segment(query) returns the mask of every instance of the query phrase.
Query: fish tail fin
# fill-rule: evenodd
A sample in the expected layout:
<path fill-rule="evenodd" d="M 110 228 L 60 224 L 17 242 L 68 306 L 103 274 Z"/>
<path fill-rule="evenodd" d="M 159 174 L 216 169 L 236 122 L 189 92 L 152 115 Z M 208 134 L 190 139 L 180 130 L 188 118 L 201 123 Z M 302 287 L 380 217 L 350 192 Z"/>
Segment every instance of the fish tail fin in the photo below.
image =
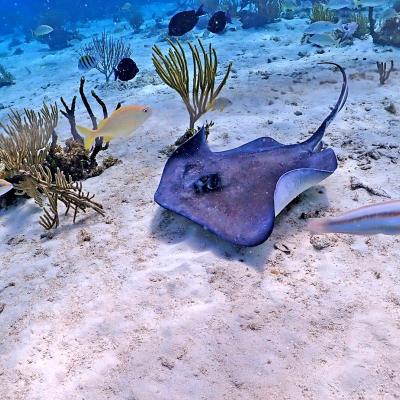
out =
<path fill-rule="evenodd" d="M 325 233 L 329 233 L 330 231 L 330 220 L 327 218 L 313 218 L 308 221 L 308 223 L 306 229 L 311 232 L 315 234 Z"/>
<path fill-rule="evenodd" d="M 197 11 L 196 12 L 196 16 L 200 17 L 201 16 L 205 15 L 207 13 L 204 10 L 204 4 L 201 4 Z"/>
<path fill-rule="evenodd" d="M 91 147 L 96 137 L 94 131 L 88 128 L 80 126 L 77 126 L 77 128 L 80 134 L 82 134 L 84 137 L 84 145 L 86 150 L 90 150 Z"/>

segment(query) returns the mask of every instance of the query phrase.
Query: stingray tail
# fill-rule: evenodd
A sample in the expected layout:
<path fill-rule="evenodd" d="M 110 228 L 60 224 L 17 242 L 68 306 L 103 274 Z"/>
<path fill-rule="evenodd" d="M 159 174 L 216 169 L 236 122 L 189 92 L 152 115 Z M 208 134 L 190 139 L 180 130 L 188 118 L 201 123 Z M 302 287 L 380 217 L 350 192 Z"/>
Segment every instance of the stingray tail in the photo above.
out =
<path fill-rule="evenodd" d="M 340 71 L 342 75 L 343 79 L 342 87 L 341 92 L 337 101 L 334 107 L 329 115 L 325 119 L 317 130 L 310 139 L 304 142 L 304 144 L 309 145 L 313 151 L 318 149 L 319 145 L 320 145 L 325 133 L 325 130 L 344 106 L 346 102 L 348 95 L 348 85 L 347 76 L 344 68 L 337 64 L 332 62 L 322 62 L 318 64 L 328 64 L 336 66 Z"/>

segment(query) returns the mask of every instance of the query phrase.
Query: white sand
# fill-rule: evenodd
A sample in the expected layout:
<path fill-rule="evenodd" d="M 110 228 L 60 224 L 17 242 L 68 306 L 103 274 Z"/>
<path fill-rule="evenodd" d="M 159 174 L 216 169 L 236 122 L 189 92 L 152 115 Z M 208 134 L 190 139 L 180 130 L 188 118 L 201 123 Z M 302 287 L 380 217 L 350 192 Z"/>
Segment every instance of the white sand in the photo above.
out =
<path fill-rule="evenodd" d="M 356 237 L 332 235 L 311 238 L 301 213 L 331 215 L 383 199 L 349 187 L 351 175 L 400 199 L 399 147 L 382 149 L 378 160 L 360 156 L 380 143 L 399 145 L 400 119 L 383 108 L 392 101 L 397 105 L 399 72 L 393 72 L 387 84 L 380 87 L 374 61 L 394 59 L 397 65 L 400 51 L 374 47 L 370 41 L 356 41 L 354 46 L 328 50 L 320 56 L 312 46 L 299 44 L 304 19 L 273 24 L 263 31 L 239 31 L 212 38 L 223 66 L 233 60 L 235 72 L 223 94 L 234 102 L 225 112 L 207 115 L 217 123 L 209 139 L 212 149 L 229 149 L 266 134 L 287 144 L 306 138 L 322 121 L 336 101 L 341 85 L 340 74 L 316 63 L 320 60 L 341 62 L 351 79 L 348 104 L 328 130 L 325 141 L 334 148 L 341 160 L 339 170 L 320 186 L 310 189 L 283 212 L 269 241 L 255 249 L 238 249 L 205 232 L 201 228 L 159 208 L 152 199 L 167 158 L 158 152 L 179 137 L 187 126 L 187 115 L 176 93 L 163 85 L 139 85 L 139 78 L 124 91 L 117 82 L 105 87 L 98 72 L 88 73 L 87 92 L 94 87 L 110 106 L 119 102 L 148 104 L 156 110 L 152 119 L 130 139 L 113 141 L 108 152 L 124 162 L 83 183 L 105 205 L 106 219 L 92 213 L 80 217 L 74 226 L 67 216 L 52 240 L 41 239 L 40 211 L 31 200 L 0 215 L 0 302 L 5 305 L 0 317 L 0 399 L 5 400 L 108 400 L 197 400 L 398 399 L 400 394 L 400 250 L 398 237 Z M 17 76 L 17 86 L 0 89 L 0 103 L 18 108 L 39 107 L 43 101 L 57 101 L 60 95 L 70 100 L 77 91 L 80 75 L 74 55 L 79 45 L 52 55 L 36 42 L 22 46 L 26 54 L 0 60 Z M 155 38 L 145 39 L 126 32 L 119 35 L 133 43 L 134 55 L 145 79 L 154 76 L 150 50 Z M 113 27 L 109 20 L 81 30 L 86 35 Z M 69 125 L 61 118 L 58 131 L 63 140 L 69 136 Z M 78 119 L 81 124 L 90 124 L 80 101 Z M 276 249 L 273 244 L 288 246 L 290 255 Z M 90 236 L 90 241 L 82 241 L 83 232 Z M 263 79 L 259 72 L 268 72 L 269 79 Z M 371 169 L 362 170 L 366 158 Z M 310 54 L 300 59 L 298 51 Z M 9 41 L 0 44 L 2 52 Z"/>

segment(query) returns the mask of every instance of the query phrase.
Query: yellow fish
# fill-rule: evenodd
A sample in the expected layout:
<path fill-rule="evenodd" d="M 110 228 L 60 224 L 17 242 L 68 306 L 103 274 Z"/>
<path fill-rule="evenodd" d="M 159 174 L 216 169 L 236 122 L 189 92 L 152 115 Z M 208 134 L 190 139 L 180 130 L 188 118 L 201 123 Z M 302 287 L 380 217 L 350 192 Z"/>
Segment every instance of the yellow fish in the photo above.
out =
<path fill-rule="evenodd" d="M 1 179 L 0 180 L 0 197 L 4 195 L 8 192 L 13 188 L 13 185 L 5 180 Z"/>
<path fill-rule="evenodd" d="M 120 108 L 112 113 L 111 116 L 101 121 L 98 126 L 98 129 L 94 130 L 80 126 L 77 126 L 78 131 L 85 137 L 84 140 L 85 147 L 88 151 L 97 137 L 103 137 L 105 142 L 108 142 L 112 139 L 119 137 L 127 137 L 131 134 L 149 118 L 152 112 L 151 108 L 144 106 L 126 106 Z"/>

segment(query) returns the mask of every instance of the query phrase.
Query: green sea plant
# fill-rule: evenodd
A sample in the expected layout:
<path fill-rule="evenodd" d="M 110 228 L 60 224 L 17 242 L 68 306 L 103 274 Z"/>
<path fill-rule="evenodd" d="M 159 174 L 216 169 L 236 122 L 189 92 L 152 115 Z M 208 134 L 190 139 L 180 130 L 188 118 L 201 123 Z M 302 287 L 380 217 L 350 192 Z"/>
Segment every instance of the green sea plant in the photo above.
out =
<path fill-rule="evenodd" d="M 165 84 L 172 88 L 179 94 L 187 109 L 190 119 L 188 132 L 189 130 L 194 135 L 196 122 L 211 109 L 226 83 L 231 72 L 232 67 L 232 63 L 229 64 L 221 81 L 217 86 L 216 81 L 218 66 L 218 59 L 216 51 L 210 43 L 207 50 L 200 39 L 197 45 L 189 44 L 193 62 L 192 76 L 190 76 L 189 67 L 185 50 L 179 41 L 174 44 L 171 40 L 167 40 L 171 47 L 167 54 L 163 54 L 161 50 L 156 46 L 153 47 L 153 55 L 152 60 L 158 74 Z"/>
<path fill-rule="evenodd" d="M 86 55 L 90 55 L 96 58 L 97 62 L 96 69 L 105 76 L 106 81 L 108 83 L 114 71 L 121 59 L 131 56 L 132 52 L 130 45 L 125 43 L 122 39 L 116 39 L 104 31 L 100 37 L 96 35 L 92 37 L 92 39 L 90 43 L 81 48 L 79 52 L 80 56 Z"/>
<path fill-rule="evenodd" d="M 258 14 L 267 18 L 271 21 L 271 22 L 279 17 L 282 10 L 282 1 L 280 0 L 256 0 L 254 1 L 257 11 Z"/>
<path fill-rule="evenodd" d="M 356 31 L 353 36 L 359 39 L 363 39 L 367 37 L 370 33 L 369 22 L 368 18 L 365 14 L 360 11 L 352 14 L 350 18 L 350 22 L 356 22 L 358 26 Z"/>
<path fill-rule="evenodd" d="M 6 69 L 3 65 L 0 64 L 0 87 L 15 85 L 15 79 L 13 75 L 8 71 Z"/>
<path fill-rule="evenodd" d="M 3 132 L 0 136 L 0 153 L 1 177 L 12 183 L 17 195 L 25 195 L 34 199 L 36 203 L 45 211 L 39 223 L 46 229 L 50 229 L 59 225 L 59 203 L 64 204 L 67 213 L 72 209 L 74 214 L 74 222 L 79 212 L 84 212 L 88 209 L 92 209 L 100 214 L 105 215 L 101 205 L 93 200 L 94 195 L 84 192 L 80 182 L 74 182 L 72 178 L 59 169 L 54 172 L 49 167 L 52 157 L 52 152 L 56 149 L 57 135 L 55 131 L 58 123 L 58 108 L 56 104 L 49 106 L 44 104 L 39 113 L 26 108 L 22 114 L 14 110 L 9 115 L 9 123 L 0 125 Z"/>
<path fill-rule="evenodd" d="M 320 3 L 315 3 L 312 8 L 310 16 L 310 20 L 312 23 L 320 21 L 337 22 L 338 19 L 334 11 L 329 10 L 326 6 Z"/>

